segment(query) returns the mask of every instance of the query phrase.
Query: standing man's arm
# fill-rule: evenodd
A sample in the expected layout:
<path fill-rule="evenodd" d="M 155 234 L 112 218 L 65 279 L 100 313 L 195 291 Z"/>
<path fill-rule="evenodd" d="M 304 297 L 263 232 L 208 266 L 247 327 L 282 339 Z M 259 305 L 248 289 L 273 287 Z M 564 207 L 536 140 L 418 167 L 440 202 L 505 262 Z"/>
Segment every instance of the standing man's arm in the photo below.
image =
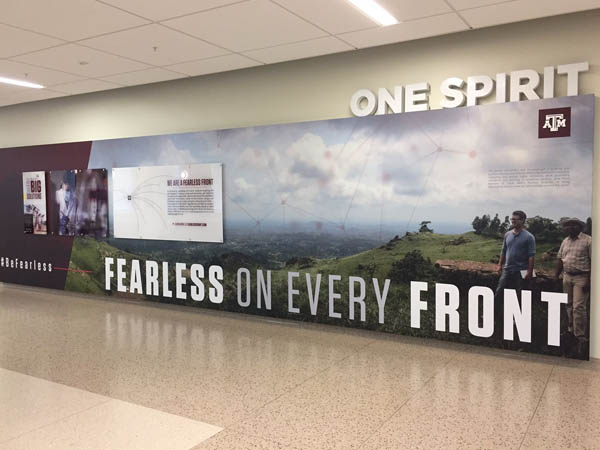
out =
<path fill-rule="evenodd" d="M 556 279 L 558 279 L 563 270 L 563 264 L 562 259 L 558 259 L 557 262 L 554 275 Z"/>
<path fill-rule="evenodd" d="M 592 254 L 592 243 L 590 238 L 590 241 L 588 245 L 588 254 L 590 266 L 591 268 Z M 586 280 L 586 283 L 584 287 L 585 290 L 589 290 L 590 288 L 591 282 L 591 278 L 589 275 Z"/>
<path fill-rule="evenodd" d="M 591 236 L 588 243 L 588 260 L 591 268 L 592 256 L 592 241 Z"/>
<path fill-rule="evenodd" d="M 502 246 L 500 258 L 497 269 L 497 270 L 499 274 L 502 270 L 505 261 L 506 247 L 505 243 L 506 237 L 505 237 L 503 241 L 503 246 Z"/>
<path fill-rule="evenodd" d="M 528 260 L 528 266 L 527 273 L 525 279 L 528 280 L 532 279 L 533 277 L 534 259 L 535 259 L 534 256 L 530 256 Z"/>
<path fill-rule="evenodd" d="M 528 264 L 527 273 L 525 277 L 525 280 L 531 280 L 533 277 L 533 272 L 535 256 L 535 239 L 532 234 L 531 237 L 528 243 Z"/>
<path fill-rule="evenodd" d="M 558 281 L 560 275 L 562 272 L 564 268 L 562 260 L 563 254 L 563 250 L 564 240 L 561 244 L 561 245 L 557 254 L 557 262 L 555 270 L 555 277 Z"/>

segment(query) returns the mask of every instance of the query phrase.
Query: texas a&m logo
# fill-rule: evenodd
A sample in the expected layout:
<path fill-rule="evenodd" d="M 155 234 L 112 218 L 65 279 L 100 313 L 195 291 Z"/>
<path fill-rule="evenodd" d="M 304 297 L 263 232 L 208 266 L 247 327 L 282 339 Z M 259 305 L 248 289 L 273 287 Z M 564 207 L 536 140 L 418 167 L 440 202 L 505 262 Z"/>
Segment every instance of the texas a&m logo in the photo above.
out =
<path fill-rule="evenodd" d="M 548 114 L 545 119 L 545 123 L 543 127 L 544 129 L 549 128 L 551 132 L 556 132 L 561 128 L 566 127 L 566 118 L 564 118 L 564 114 Z"/>
<path fill-rule="evenodd" d="M 567 137 L 571 135 L 571 107 L 566 107 L 564 108 L 545 109 L 539 111 L 538 138 Z"/>

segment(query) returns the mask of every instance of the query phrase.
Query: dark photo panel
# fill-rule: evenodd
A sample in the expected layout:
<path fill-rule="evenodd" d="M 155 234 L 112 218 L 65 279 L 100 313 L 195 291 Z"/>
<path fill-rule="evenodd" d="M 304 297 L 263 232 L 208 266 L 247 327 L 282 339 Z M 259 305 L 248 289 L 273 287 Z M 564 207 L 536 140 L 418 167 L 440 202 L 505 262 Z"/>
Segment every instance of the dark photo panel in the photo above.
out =
<path fill-rule="evenodd" d="M 63 236 L 72 236 L 76 234 L 77 207 L 76 190 L 76 170 L 58 170 L 50 172 L 49 195 L 50 213 L 50 229 L 52 234 Z"/>
<path fill-rule="evenodd" d="M 76 205 L 76 235 L 89 236 L 97 238 L 103 238 L 107 237 L 108 231 L 108 204 L 107 173 L 106 169 L 95 169 L 91 170 L 79 170 L 76 174 L 76 193 L 75 197 Z"/>

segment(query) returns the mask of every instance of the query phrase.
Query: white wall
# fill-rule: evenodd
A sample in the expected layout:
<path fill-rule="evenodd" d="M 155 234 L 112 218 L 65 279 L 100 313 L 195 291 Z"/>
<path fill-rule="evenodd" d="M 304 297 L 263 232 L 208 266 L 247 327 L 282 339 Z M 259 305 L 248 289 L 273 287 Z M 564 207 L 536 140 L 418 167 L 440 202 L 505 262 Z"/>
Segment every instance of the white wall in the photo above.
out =
<path fill-rule="evenodd" d="M 600 96 L 600 10 L 454 34 L 406 43 L 201 77 L 0 108 L 0 148 L 6 147 L 218 129 L 344 117 L 350 116 L 349 101 L 351 94 L 358 88 L 392 87 L 398 84 L 427 81 L 435 88 L 447 77 L 483 74 L 492 76 L 497 73 L 531 67 L 542 73 L 544 66 L 590 61 L 590 71 L 580 77 L 580 93 L 594 93 Z M 592 333 L 591 356 L 600 359 L 600 305 L 596 299 L 600 277 L 600 240 L 595 238 L 592 298 Z M 594 193 L 599 185 L 598 159 L 600 126 L 600 115 L 596 114 Z M 599 198 L 597 194 L 594 199 L 594 235 L 599 236 Z M 431 105 L 436 109 L 442 97 L 432 88 Z M 563 82 L 557 83 L 557 96 L 567 93 Z"/>

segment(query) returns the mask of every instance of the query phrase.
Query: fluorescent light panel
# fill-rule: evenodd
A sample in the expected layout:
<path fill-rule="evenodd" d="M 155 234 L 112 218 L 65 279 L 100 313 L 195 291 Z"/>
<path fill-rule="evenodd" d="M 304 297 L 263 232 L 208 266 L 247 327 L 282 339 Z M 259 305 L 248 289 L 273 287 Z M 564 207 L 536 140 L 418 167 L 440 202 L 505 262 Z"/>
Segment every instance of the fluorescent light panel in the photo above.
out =
<path fill-rule="evenodd" d="M 8 78 L 4 77 L 0 77 L 0 83 L 2 83 L 25 87 L 37 89 L 41 89 L 45 87 L 44 86 L 39 84 Z"/>
<path fill-rule="evenodd" d="M 398 20 L 394 17 L 386 10 L 376 2 L 373 0 L 349 0 L 350 2 L 364 13 L 374 21 L 382 26 L 386 26 L 396 24 L 398 23 Z"/>

